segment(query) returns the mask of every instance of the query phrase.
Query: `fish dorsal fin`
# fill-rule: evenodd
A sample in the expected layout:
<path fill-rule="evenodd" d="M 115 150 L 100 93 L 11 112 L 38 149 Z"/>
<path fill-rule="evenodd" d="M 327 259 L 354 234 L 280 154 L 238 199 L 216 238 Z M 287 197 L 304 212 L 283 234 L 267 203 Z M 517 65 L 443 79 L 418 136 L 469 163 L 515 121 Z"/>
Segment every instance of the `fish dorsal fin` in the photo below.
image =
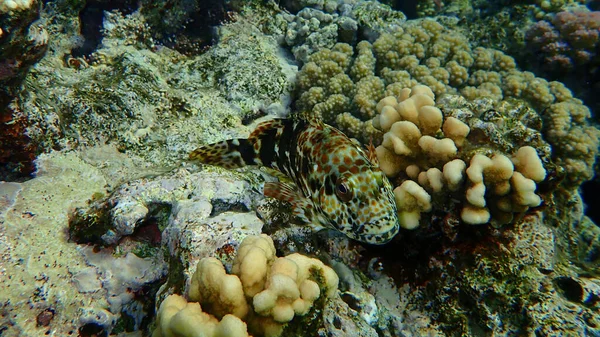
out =
<path fill-rule="evenodd" d="M 297 122 L 302 122 L 310 124 L 314 126 L 323 127 L 324 124 L 320 115 L 313 112 L 309 112 L 303 111 L 305 112 L 299 112 L 294 115 L 295 116 L 294 121 Z"/>
<path fill-rule="evenodd" d="M 287 119 L 283 118 L 275 118 L 277 119 L 272 119 L 265 121 L 259 123 L 249 136 L 249 139 L 256 139 L 261 138 L 261 135 L 263 135 L 269 130 L 281 128 L 283 127 Z"/>

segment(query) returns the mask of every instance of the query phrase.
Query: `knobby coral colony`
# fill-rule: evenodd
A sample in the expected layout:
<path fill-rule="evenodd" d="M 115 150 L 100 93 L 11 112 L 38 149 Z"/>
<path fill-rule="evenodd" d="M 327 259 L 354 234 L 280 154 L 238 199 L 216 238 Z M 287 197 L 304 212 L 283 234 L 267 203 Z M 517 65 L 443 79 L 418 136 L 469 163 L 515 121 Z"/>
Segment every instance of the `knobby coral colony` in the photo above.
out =
<path fill-rule="evenodd" d="M 433 209 L 446 212 L 451 222 L 500 225 L 513 223 L 522 217 L 528 208 L 541 205 L 541 197 L 535 193 L 538 183 L 545 179 L 545 170 L 551 170 L 553 177 L 565 175 L 560 182 L 561 188 L 571 190 L 592 177 L 599 136 L 598 129 L 585 123 L 591 112 L 561 82 L 549 82 L 530 73 L 518 70 L 513 58 L 499 51 L 482 47 L 472 48 L 466 37 L 434 20 L 427 19 L 411 21 L 382 34 L 372 43 L 363 40 L 354 47 L 340 42 L 329 49 L 321 49 L 310 56 L 298 75 L 298 99 L 296 106 L 301 114 L 317 115 L 347 134 L 364 142 L 374 139 L 381 168 L 393 182 L 401 226 L 413 229 L 425 220 L 421 216 Z"/>
<path fill-rule="evenodd" d="M 337 291 L 339 280 L 338 276 L 334 271 L 319 260 L 295 253 L 284 257 L 276 257 L 273 240 L 268 235 L 263 234 L 259 236 L 247 236 L 240 245 L 233 264 L 232 274 L 227 274 L 222 263 L 216 258 L 204 258 L 200 261 L 191 281 L 189 293 L 190 303 L 178 295 L 170 295 L 161 303 L 157 316 L 157 327 L 152 337 L 185 336 L 248 336 L 248 330 L 257 335 L 272 337 L 281 336 L 285 325 L 296 317 L 308 314 L 317 299 L 334 296 Z"/>
<path fill-rule="evenodd" d="M 381 100 L 376 108 L 379 113 L 373 120 L 373 125 L 384 132 L 383 143 L 376 150 L 382 164 L 382 169 L 391 178 L 405 172 L 407 178 L 394 190 L 402 226 L 409 229 L 416 228 L 419 224 L 422 212 L 428 212 L 432 209 L 430 192 L 435 196 L 448 192 L 461 194 L 465 201 L 460 213 L 461 220 L 468 224 L 484 224 L 490 222 L 500 225 L 511 222 L 515 213 L 523 213 L 530 207 L 538 207 L 541 203 L 541 198 L 535 194 L 536 184 L 544 180 L 546 176 L 546 171 L 535 149 L 530 146 L 521 146 L 512 157 L 497 152 L 492 154 L 491 158 L 481 152 L 471 156 L 469 165 L 464 161 L 466 140 L 470 130 L 469 126 L 455 117 L 449 117 L 444 120 L 442 112 L 434 104 L 434 94 L 428 86 L 418 85 L 410 89 L 404 88 L 398 97 L 389 96 Z"/>
<path fill-rule="evenodd" d="M 278 170 L 293 179 L 298 189 L 286 183 L 265 183 L 264 194 L 291 203 L 297 216 L 318 228 L 325 226 L 335 229 L 354 239 L 371 244 L 384 244 L 390 241 L 399 231 L 397 211 L 391 184 L 376 163 L 374 150 L 367 154 L 355 143 L 338 130 L 319 121 L 275 119 L 260 124 L 248 139 L 234 139 L 199 148 L 190 154 L 190 159 L 209 164 L 215 164 L 230 168 L 248 165 L 261 165 Z"/>

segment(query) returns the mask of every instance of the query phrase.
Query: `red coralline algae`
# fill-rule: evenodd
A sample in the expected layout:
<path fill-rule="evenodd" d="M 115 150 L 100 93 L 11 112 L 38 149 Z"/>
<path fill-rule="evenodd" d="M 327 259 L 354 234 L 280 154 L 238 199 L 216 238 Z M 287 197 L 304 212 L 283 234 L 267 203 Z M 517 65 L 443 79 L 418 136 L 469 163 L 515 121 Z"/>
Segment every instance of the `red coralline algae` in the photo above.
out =
<path fill-rule="evenodd" d="M 5 168 L 0 170 L 0 180 L 12 179 L 16 176 L 29 176 L 35 169 L 33 162 L 36 156 L 36 148 L 31 142 L 25 131 L 26 127 L 26 123 L 24 119 L 13 116 L 14 111 L 9 107 L 0 110 L 0 165 Z M 5 172 L 6 169 L 11 172 Z"/>

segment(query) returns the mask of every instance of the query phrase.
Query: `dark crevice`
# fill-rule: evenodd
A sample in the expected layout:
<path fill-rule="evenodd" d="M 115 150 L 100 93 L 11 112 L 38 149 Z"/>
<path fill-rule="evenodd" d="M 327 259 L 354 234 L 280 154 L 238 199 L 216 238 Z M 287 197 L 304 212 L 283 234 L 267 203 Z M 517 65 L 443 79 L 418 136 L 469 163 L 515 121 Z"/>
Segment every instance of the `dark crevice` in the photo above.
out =
<path fill-rule="evenodd" d="M 555 285 L 560 291 L 563 296 L 568 300 L 572 302 L 581 303 L 583 300 L 584 290 L 580 283 L 575 280 L 569 277 L 558 277 L 554 279 Z"/>
<path fill-rule="evenodd" d="M 203 53 L 210 46 L 214 43 L 215 27 L 227 21 L 231 21 L 230 9 L 224 0 L 208 0 L 196 2 L 184 3 L 173 0 L 169 0 L 160 3 L 144 0 L 142 7 L 142 11 L 152 29 L 152 36 L 157 43 L 176 50 L 186 55 L 195 55 Z M 170 13 L 177 13 L 178 12 L 186 13 L 178 16 Z"/>
<path fill-rule="evenodd" d="M 84 337 L 104 337 L 108 336 L 107 330 L 106 332 L 103 327 L 95 323 L 87 323 L 79 328 L 79 336 Z"/>
<path fill-rule="evenodd" d="M 84 40 L 81 46 L 72 49 L 71 53 L 73 57 L 85 57 L 95 52 L 102 42 L 102 34 L 104 15 L 105 11 L 119 10 L 122 14 L 126 15 L 134 12 L 137 8 L 137 1 L 129 0 L 120 1 L 114 0 L 107 1 L 95 0 L 87 2 L 84 8 L 80 11 L 79 16 L 81 27 L 81 34 Z"/>
<path fill-rule="evenodd" d="M 595 179 L 583 183 L 580 189 L 583 200 L 586 206 L 585 209 L 585 214 L 596 224 L 600 226 L 600 207 L 596 207 L 600 204 L 600 196 L 597 191 L 600 191 L 600 179 Z"/>

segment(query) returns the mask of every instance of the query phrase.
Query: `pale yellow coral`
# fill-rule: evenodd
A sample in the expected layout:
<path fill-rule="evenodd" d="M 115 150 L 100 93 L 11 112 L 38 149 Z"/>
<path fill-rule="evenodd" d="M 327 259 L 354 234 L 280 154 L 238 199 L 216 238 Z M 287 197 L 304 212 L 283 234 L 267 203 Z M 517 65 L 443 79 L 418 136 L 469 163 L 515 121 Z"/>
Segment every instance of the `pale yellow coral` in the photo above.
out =
<path fill-rule="evenodd" d="M 514 202 L 518 205 L 532 207 L 538 207 L 541 203 L 541 198 L 535 194 L 536 185 L 534 181 L 525 177 L 519 172 L 515 172 L 511 179 L 511 184 L 515 191 L 513 198 Z"/>
<path fill-rule="evenodd" d="M 201 259 L 192 278 L 188 296 L 193 301 L 198 302 L 209 309 L 212 314 L 219 318 L 228 314 L 232 314 L 240 318 L 244 318 L 247 314 L 249 309 L 244 295 L 244 291 L 240 279 L 234 275 L 227 275 L 223 264 L 215 258 L 210 257 Z"/>
<path fill-rule="evenodd" d="M 295 315 L 305 315 L 312 306 L 314 301 L 320 296 L 320 288 L 311 273 L 319 273 L 325 282 L 326 296 L 330 297 L 334 295 L 338 285 L 339 279 L 333 270 L 318 260 L 298 254 L 292 254 L 282 258 L 276 259 L 271 268 L 265 290 L 253 297 L 253 305 L 256 312 L 264 316 L 272 316 L 276 322 L 285 323 L 291 321 Z"/>
<path fill-rule="evenodd" d="M 402 167 L 399 163 L 400 161 L 400 157 L 394 153 L 394 151 L 380 145 L 376 147 L 376 155 L 378 159 L 380 168 L 384 174 L 389 177 L 393 177 L 397 175 L 402 171 Z"/>
<path fill-rule="evenodd" d="M 157 326 L 152 335 L 154 337 L 192 337 L 196 336 L 217 337 L 249 337 L 246 324 L 237 317 L 233 315 L 226 315 L 219 321 L 213 316 L 202 311 L 201 306 L 197 303 L 189 303 L 182 297 L 178 295 L 169 295 L 161 304 L 157 314 Z"/>
<path fill-rule="evenodd" d="M 457 191 L 460 187 L 464 180 L 464 176 L 466 168 L 465 162 L 459 159 L 455 159 L 450 161 L 443 166 L 443 174 L 446 182 L 450 191 Z"/>
<path fill-rule="evenodd" d="M 419 185 L 420 185 L 434 192 L 434 193 L 438 193 L 442 191 L 444 187 L 444 179 L 442 171 L 437 168 L 431 168 L 426 171 L 419 173 L 417 178 Z"/>
<path fill-rule="evenodd" d="M 525 177 L 531 179 L 536 182 L 540 182 L 544 180 L 546 175 L 546 171 L 543 165 L 541 160 L 538 155 L 536 149 L 530 146 L 525 146 L 520 148 L 513 157 L 512 160 L 517 171 L 519 171 Z"/>
<path fill-rule="evenodd" d="M 232 273 L 238 276 L 242 282 L 245 296 L 252 297 L 263 290 L 270 264 L 271 264 L 275 257 L 275 248 L 272 239 L 264 233 L 259 236 L 250 236 L 243 241 L 239 248 L 232 267 Z"/>
<path fill-rule="evenodd" d="M 430 157 L 433 162 L 437 162 L 441 161 L 445 162 L 456 156 L 457 152 L 457 148 L 454 143 L 450 138 L 445 138 L 439 139 L 429 136 L 425 135 L 420 138 L 418 143 L 423 152 L 427 153 L 428 157 Z"/>
<path fill-rule="evenodd" d="M 406 121 L 398 121 L 393 124 L 389 132 L 385 132 L 383 139 L 382 146 L 393 151 L 396 155 L 404 155 L 408 156 L 415 155 L 418 150 L 419 140 L 422 136 L 417 126 L 413 123 Z"/>
<path fill-rule="evenodd" d="M 418 120 L 419 110 L 422 106 L 434 104 L 433 99 L 426 95 L 414 95 L 409 98 L 398 103 L 396 109 L 398 113 L 403 120 L 409 121 L 415 124 L 418 124 Z"/>
<path fill-rule="evenodd" d="M 455 145 L 459 146 L 463 145 L 470 131 L 470 127 L 466 124 L 460 120 L 454 117 L 448 117 L 444 122 L 442 128 L 444 135 L 454 141 Z"/>
<path fill-rule="evenodd" d="M 263 233 L 259 236 L 247 236 L 239 247 L 233 266 L 233 271 L 239 276 L 227 274 L 221 262 L 214 258 L 203 258 L 199 263 L 190 285 L 189 294 L 190 299 L 202 302 L 202 306 L 198 303 L 189 303 L 179 295 L 168 296 L 159 307 L 157 318 L 157 325 L 152 337 L 186 337 L 190 336 L 223 337 L 239 337 L 248 336 L 245 323 L 239 318 L 245 318 L 253 332 L 266 337 L 278 337 L 282 335 L 285 325 L 297 315 L 306 315 L 320 296 L 331 297 L 336 295 L 339 281 L 337 274 L 322 262 L 296 253 L 282 258 L 276 258 L 272 239 Z"/>
<path fill-rule="evenodd" d="M 401 227 L 408 229 L 413 229 L 419 226 L 420 217 L 422 212 L 427 212 L 431 211 L 431 197 L 422 187 L 412 180 L 406 180 L 399 186 L 394 189 L 395 200 L 398 207 L 398 213 Z"/>
<path fill-rule="evenodd" d="M 461 217 L 462 221 L 468 224 L 473 225 L 484 224 L 490 222 L 490 214 L 488 209 L 475 207 L 476 206 L 466 205 L 461 211 Z"/>

